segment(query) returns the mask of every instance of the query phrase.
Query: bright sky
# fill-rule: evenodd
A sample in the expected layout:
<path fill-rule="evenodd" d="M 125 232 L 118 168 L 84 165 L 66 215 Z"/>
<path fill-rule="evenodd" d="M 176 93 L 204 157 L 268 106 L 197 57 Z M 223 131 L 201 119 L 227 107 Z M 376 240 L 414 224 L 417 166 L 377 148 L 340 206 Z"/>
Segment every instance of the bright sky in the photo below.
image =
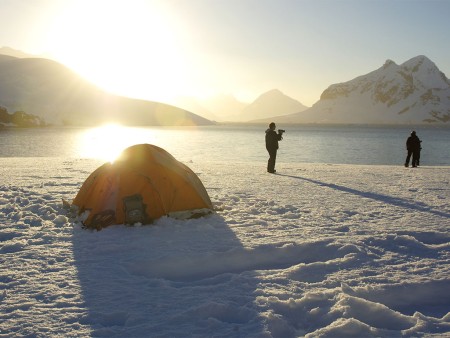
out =
<path fill-rule="evenodd" d="M 318 101 L 322 92 L 331 84 L 347 81 L 381 67 L 387 58 L 400 64 L 418 55 L 426 55 L 449 77 L 450 71 L 450 1 L 444 0 L 0 0 L 0 46 L 6 46 L 33 54 L 46 55 L 68 66 L 89 80 L 108 90 L 119 94 L 170 103 L 176 96 L 194 96 L 202 98 L 218 94 L 232 94 L 242 101 L 250 102 L 262 93 L 275 88 L 309 106 Z"/>

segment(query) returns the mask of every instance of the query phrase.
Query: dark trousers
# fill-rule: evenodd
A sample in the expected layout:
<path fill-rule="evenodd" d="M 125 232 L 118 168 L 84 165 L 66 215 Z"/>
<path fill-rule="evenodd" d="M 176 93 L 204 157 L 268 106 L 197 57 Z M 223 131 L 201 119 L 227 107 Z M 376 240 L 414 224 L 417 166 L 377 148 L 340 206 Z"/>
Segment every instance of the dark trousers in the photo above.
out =
<path fill-rule="evenodd" d="M 276 157 L 277 153 L 277 149 L 270 150 L 268 149 L 269 156 L 270 156 L 268 161 L 267 170 L 269 172 L 273 173 L 275 170 Z"/>
<path fill-rule="evenodd" d="M 408 166 L 410 161 L 412 155 L 412 161 L 411 163 L 413 167 L 415 167 L 420 164 L 419 163 L 420 154 L 420 150 L 408 150 L 407 155 L 405 162 L 405 166 Z"/>

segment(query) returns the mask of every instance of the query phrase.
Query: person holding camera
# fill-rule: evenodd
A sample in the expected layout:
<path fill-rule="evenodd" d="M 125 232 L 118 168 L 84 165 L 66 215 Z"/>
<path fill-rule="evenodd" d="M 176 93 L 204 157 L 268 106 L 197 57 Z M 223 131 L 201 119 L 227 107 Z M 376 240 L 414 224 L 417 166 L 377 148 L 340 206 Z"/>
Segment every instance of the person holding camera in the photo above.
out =
<path fill-rule="evenodd" d="M 286 131 L 279 129 L 277 134 L 276 130 L 275 132 L 276 126 L 272 121 L 269 125 L 269 129 L 267 129 L 265 133 L 266 133 L 265 138 L 266 148 L 269 154 L 269 158 L 267 166 L 267 171 L 270 173 L 276 173 L 275 166 L 277 151 L 279 147 L 278 143 L 282 138 L 282 134 Z"/>

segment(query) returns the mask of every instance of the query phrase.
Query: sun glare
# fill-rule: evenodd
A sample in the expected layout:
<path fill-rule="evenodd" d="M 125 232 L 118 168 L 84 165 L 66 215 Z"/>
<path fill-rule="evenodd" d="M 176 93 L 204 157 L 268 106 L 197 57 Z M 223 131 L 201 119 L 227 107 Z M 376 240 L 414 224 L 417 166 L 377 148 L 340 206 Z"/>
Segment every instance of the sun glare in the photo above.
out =
<path fill-rule="evenodd" d="M 174 20 L 170 20 L 167 12 L 154 1 L 136 0 L 131 1 L 119 0 L 104 1 L 98 0 L 75 0 L 65 2 L 55 20 L 50 26 L 47 42 L 47 47 L 56 58 L 70 67 L 86 78 L 107 90 L 123 95 L 164 101 L 173 96 L 176 91 L 181 89 L 184 67 L 181 47 L 176 36 L 177 29 Z"/>
<path fill-rule="evenodd" d="M 115 124 L 110 124 L 99 127 L 90 129 L 83 133 L 81 137 L 79 147 L 81 157 L 88 158 L 94 158 L 106 161 L 113 162 L 120 154 L 124 149 L 132 145 L 142 143 L 147 143 L 151 138 L 147 131 L 145 131 L 139 128 L 127 127 Z"/>

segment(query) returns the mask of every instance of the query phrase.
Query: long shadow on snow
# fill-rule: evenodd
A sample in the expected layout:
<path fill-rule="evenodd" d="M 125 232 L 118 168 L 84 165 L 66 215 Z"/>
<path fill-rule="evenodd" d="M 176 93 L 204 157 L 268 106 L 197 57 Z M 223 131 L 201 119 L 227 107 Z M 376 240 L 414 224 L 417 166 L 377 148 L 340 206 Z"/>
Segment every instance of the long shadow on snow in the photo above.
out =
<path fill-rule="evenodd" d="M 242 244 L 221 216 L 215 214 L 201 219 L 182 221 L 165 218 L 158 221 L 155 225 L 138 227 L 112 226 L 97 232 L 75 227 L 73 238 L 74 259 L 78 272 L 86 313 L 80 314 L 79 323 L 90 329 L 92 336 L 125 337 L 146 337 L 150 336 L 167 337 L 210 336 L 212 332 L 219 336 L 238 337 L 259 335 L 264 331 L 262 322 L 254 306 L 257 281 L 253 271 L 232 271 L 228 265 L 227 252 L 244 251 Z"/>
<path fill-rule="evenodd" d="M 432 209 L 432 207 L 428 206 L 423 203 L 412 203 L 409 201 L 403 199 L 390 196 L 369 192 L 362 191 L 330 183 L 327 183 L 303 177 L 281 174 L 277 174 L 280 176 L 288 177 L 302 180 L 310 182 L 321 186 L 328 187 L 333 189 L 350 193 L 363 197 L 373 199 L 378 201 L 388 203 L 400 207 L 416 210 L 423 212 L 427 212 L 438 216 L 446 218 L 450 218 L 450 214 Z"/>

